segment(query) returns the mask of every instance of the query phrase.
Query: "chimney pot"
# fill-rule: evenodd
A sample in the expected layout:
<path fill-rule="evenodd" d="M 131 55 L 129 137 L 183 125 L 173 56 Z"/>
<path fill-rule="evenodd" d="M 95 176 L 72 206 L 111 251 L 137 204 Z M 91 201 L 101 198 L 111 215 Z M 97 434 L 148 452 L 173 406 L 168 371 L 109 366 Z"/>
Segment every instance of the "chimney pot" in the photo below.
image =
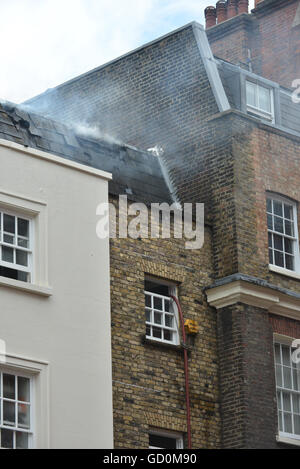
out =
<path fill-rule="evenodd" d="M 227 19 L 227 17 L 226 0 L 219 0 L 216 4 L 217 20 L 218 25 Z"/>
<path fill-rule="evenodd" d="M 235 17 L 237 14 L 237 9 L 236 0 L 228 0 L 227 7 L 227 18 L 229 19 Z"/>
<path fill-rule="evenodd" d="M 238 14 L 247 13 L 249 13 L 249 0 L 238 0 Z"/>
<path fill-rule="evenodd" d="M 216 8 L 213 6 L 209 6 L 205 9 L 204 14 L 205 12 L 206 25 L 206 29 L 216 25 Z"/>
<path fill-rule="evenodd" d="M 264 0 L 255 0 L 255 7 L 260 3 Z"/>

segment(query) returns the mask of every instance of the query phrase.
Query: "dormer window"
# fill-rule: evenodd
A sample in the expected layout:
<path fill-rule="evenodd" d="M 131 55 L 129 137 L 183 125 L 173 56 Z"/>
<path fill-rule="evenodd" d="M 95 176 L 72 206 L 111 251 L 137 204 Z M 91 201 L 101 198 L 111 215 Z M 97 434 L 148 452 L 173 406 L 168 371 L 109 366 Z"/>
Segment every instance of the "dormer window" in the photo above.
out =
<path fill-rule="evenodd" d="M 246 79 L 246 96 L 247 112 L 257 117 L 257 116 L 269 121 L 274 122 L 274 97 L 273 90 L 270 88 Z"/>

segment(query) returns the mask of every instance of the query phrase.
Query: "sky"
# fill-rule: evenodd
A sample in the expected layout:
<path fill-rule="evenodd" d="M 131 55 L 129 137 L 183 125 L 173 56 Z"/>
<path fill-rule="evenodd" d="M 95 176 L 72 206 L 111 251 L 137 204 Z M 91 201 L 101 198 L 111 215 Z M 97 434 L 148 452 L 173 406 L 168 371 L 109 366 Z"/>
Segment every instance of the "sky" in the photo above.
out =
<path fill-rule="evenodd" d="M 204 7 L 217 3 L 213 0 L 0 0 L 0 14 L 1 18 L 0 39 L 1 46 L 0 53 L 1 66 L 0 81 L 0 99 L 19 103 L 46 90 L 105 63 L 129 51 L 194 20 L 204 24 Z M 250 0 L 250 6 L 253 6 L 254 0 Z"/>

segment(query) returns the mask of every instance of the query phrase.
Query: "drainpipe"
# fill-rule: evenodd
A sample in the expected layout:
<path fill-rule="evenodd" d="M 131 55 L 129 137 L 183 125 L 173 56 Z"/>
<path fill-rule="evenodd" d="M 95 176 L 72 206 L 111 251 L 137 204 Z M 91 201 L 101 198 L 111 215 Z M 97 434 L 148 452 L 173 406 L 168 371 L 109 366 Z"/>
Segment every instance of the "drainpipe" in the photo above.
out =
<path fill-rule="evenodd" d="M 176 304 L 179 313 L 181 325 L 184 351 L 184 359 L 185 381 L 186 400 L 187 422 L 187 427 L 188 445 L 188 449 L 192 449 L 191 440 L 191 430 L 190 409 L 190 405 L 189 384 L 188 361 L 188 354 L 186 344 L 186 334 L 184 324 L 184 319 L 182 310 L 180 304 L 178 300 L 175 296 L 171 295 L 171 297 Z"/>

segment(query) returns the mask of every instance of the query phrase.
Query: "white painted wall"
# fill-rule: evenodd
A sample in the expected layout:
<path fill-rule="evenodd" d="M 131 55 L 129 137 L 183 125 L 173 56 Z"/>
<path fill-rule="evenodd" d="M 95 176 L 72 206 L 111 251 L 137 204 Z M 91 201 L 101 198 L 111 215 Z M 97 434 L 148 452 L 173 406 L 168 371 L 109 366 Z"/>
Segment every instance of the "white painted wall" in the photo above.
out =
<path fill-rule="evenodd" d="M 36 241 L 40 246 L 45 243 L 46 255 L 44 259 L 36 259 L 37 275 L 34 282 L 37 286 L 35 293 L 7 286 L 4 278 L 0 277 L 0 339 L 5 340 L 9 363 L 28 363 L 22 358 L 31 358 L 29 363 L 42 362 L 42 372 L 36 375 L 36 446 L 56 448 L 113 448 L 111 354 L 109 276 L 109 240 L 99 240 L 96 235 L 96 208 L 99 203 L 108 201 L 108 173 L 80 170 L 71 166 L 68 161 L 6 142 L 0 140 L 0 206 L 10 200 L 24 200 L 24 205 L 41 207 L 43 221 L 40 227 L 40 233 L 36 233 Z M 39 295 L 39 285 L 43 286 L 48 295 L 48 286 L 52 288 L 52 296 Z"/>

